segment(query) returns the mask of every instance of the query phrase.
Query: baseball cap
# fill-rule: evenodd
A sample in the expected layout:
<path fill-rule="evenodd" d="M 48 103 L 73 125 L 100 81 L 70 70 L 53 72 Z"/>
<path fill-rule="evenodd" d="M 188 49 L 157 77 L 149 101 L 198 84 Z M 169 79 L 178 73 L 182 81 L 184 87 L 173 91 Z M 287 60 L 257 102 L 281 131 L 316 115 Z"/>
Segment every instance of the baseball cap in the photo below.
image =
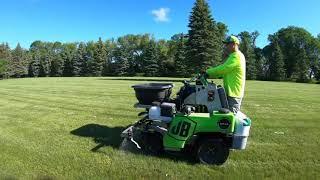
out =
<path fill-rule="evenodd" d="M 232 36 L 229 36 L 222 42 L 227 44 L 230 43 L 235 43 L 239 45 L 240 43 L 239 39 L 235 36 L 231 35 Z"/>

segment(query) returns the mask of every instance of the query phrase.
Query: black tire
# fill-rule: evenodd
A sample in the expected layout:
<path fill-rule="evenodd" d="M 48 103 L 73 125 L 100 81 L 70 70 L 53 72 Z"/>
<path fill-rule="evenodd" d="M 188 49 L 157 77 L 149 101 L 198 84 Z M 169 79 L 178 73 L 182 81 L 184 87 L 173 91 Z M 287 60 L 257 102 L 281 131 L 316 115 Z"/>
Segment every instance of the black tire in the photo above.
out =
<path fill-rule="evenodd" d="M 200 140 L 197 151 L 197 158 L 199 162 L 203 164 L 214 165 L 222 165 L 227 159 L 229 155 L 229 149 L 221 139 L 205 139 L 201 141 Z"/>
<path fill-rule="evenodd" d="M 163 142 L 162 135 L 158 133 L 145 133 L 143 137 L 143 141 L 144 141 L 142 149 L 143 149 L 144 153 L 148 155 L 157 156 L 161 154 L 162 154 L 163 150 Z"/>
<path fill-rule="evenodd" d="M 137 153 L 138 154 L 140 150 L 137 147 L 130 139 L 124 138 L 119 147 L 120 150 L 129 152 L 133 153 Z"/>

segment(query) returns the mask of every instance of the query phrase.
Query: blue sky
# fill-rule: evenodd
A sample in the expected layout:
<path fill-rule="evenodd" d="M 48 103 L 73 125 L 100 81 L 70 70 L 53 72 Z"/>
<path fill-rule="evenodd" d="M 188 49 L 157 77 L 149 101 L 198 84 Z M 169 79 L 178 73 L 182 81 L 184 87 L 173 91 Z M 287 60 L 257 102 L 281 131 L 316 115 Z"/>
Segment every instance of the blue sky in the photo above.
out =
<path fill-rule="evenodd" d="M 23 47 L 28 48 L 31 43 L 36 40 L 49 41 L 74 42 L 96 40 L 100 37 L 104 39 L 114 38 L 127 34 L 151 33 L 158 39 L 162 38 L 169 39 L 173 34 L 189 31 L 187 26 L 190 13 L 195 0 L 0 0 L 0 15 L 1 19 L 0 38 L 0 42 L 8 42 L 13 49 L 19 41 Z M 267 37 L 281 28 L 289 25 L 293 25 L 303 27 L 316 36 L 320 31 L 320 0 L 270 0 L 266 1 L 250 0 L 209 0 L 209 4 L 213 15 L 216 21 L 220 21 L 228 25 L 229 30 L 229 34 L 237 34 L 242 31 L 251 31 L 258 30 L 261 35 L 257 40 L 257 45 L 261 47 L 265 46 L 268 42 Z"/>

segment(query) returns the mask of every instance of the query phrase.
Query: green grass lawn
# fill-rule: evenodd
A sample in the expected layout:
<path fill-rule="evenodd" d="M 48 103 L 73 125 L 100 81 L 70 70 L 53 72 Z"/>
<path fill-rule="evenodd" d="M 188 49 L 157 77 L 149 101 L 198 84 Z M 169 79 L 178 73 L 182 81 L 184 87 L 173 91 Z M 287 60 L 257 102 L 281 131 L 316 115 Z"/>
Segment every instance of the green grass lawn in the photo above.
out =
<path fill-rule="evenodd" d="M 118 149 L 120 142 L 119 134 L 127 125 L 138 120 L 137 114 L 140 110 L 132 108 L 136 100 L 131 85 L 143 82 L 135 80 L 116 80 L 109 78 L 40 78 L 36 79 L 22 79 L 0 80 L 0 178 L 35 179 L 39 178 L 58 179 L 112 179 L 116 178 L 173 179 L 213 179 L 217 178 L 248 179 L 272 178 L 279 179 L 320 179 L 320 86 L 315 84 L 282 83 L 274 82 L 247 81 L 246 94 L 241 110 L 254 120 L 246 151 L 232 151 L 226 163 L 221 166 L 210 166 L 195 164 L 179 159 L 155 157 L 123 152 Z M 99 145 L 102 140 L 107 144 L 94 152 L 90 150 Z M 182 84 L 175 82 L 175 91 Z"/>

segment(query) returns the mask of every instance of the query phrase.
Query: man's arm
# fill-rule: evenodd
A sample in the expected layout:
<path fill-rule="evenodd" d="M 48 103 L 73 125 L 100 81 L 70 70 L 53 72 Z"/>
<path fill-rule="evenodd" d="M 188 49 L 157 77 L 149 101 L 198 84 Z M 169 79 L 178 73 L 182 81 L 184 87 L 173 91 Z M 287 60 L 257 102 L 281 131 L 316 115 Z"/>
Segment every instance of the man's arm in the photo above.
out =
<path fill-rule="evenodd" d="M 209 68 L 206 72 L 209 76 L 210 78 L 214 78 L 222 76 L 228 73 L 234 69 L 235 67 L 239 65 L 239 61 L 236 59 L 238 59 L 236 54 L 232 54 L 234 55 L 229 56 L 226 62 L 223 64 L 216 67 Z"/>

